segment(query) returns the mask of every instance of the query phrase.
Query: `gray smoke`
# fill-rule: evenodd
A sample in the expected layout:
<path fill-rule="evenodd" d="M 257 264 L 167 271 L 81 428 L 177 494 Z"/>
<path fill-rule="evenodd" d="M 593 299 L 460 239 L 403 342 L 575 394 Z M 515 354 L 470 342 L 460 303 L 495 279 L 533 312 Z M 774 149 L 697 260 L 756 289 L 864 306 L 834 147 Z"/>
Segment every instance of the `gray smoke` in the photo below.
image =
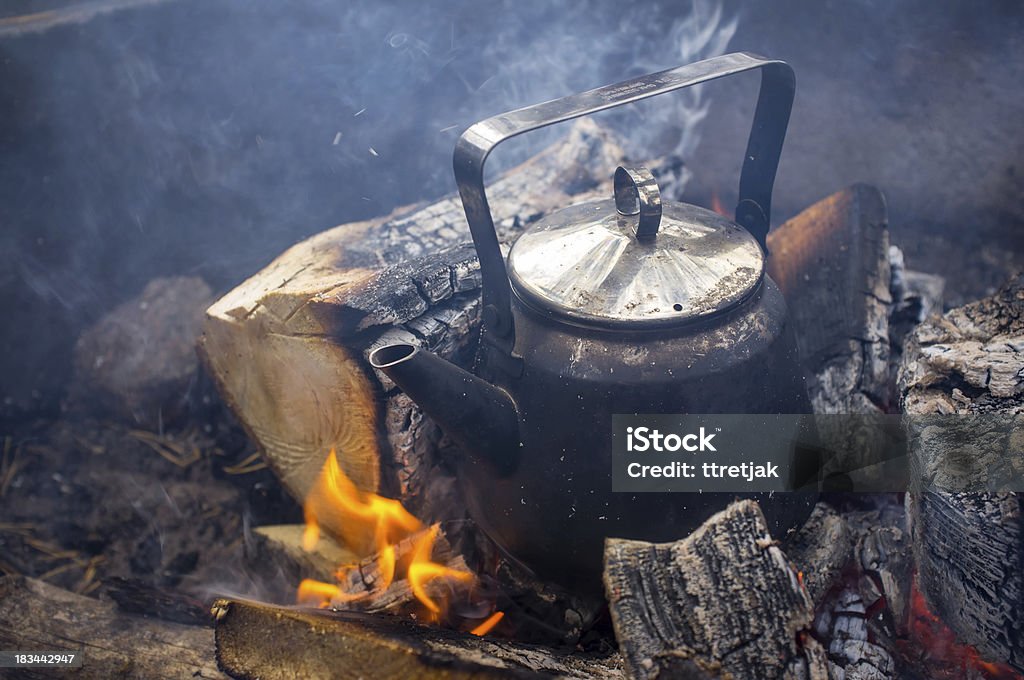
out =
<path fill-rule="evenodd" d="M 68 348 L 83 326 L 160 275 L 197 274 L 222 291 L 238 283 L 295 241 L 339 223 L 384 214 L 395 207 L 454 191 L 450 157 L 457 134 L 475 121 L 503 111 L 724 52 L 737 25 L 716 0 L 690 0 L 670 5 L 627 5 L 609 0 L 563 3 L 456 0 L 446 3 L 315 0 L 174 0 L 116 9 L 0 36 L 0 195 L 0 290 L 8 307 L 0 348 L 15 364 L 1 373 L 0 398 L 9 408 L 53 402 L 66 377 Z M 694 148 L 707 100 L 696 89 L 605 116 L 609 123 L 628 132 L 635 160 L 675 152 L 684 157 Z M 494 170 L 521 159 L 565 129 L 514 142 L 495 155 Z"/>

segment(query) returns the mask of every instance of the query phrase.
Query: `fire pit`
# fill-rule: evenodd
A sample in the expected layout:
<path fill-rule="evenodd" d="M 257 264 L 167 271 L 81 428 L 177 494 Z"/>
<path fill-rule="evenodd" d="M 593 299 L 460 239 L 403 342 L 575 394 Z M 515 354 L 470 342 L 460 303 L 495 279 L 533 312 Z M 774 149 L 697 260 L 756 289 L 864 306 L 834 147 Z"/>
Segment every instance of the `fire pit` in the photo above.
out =
<path fill-rule="evenodd" d="M 147 269 L 116 257 L 125 294 L 80 318 L 60 314 L 75 345 L 40 334 L 39 343 L 69 367 L 32 393 L 5 388 L 0 459 L 0 667 L 18 677 L 48 677 L 46 666 L 73 667 L 81 677 L 644 678 L 1024 678 L 1024 548 L 1020 419 L 1024 364 L 1024 288 L 1015 179 L 970 165 L 977 177 L 1010 189 L 989 194 L 974 184 L 929 201 L 937 179 L 897 170 L 885 147 L 901 145 L 935 176 L 963 178 L 964 162 L 947 171 L 894 89 L 862 84 L 870 49 L 824 68 L 839 48 L 820 36 L 792 52 L 800 86 L 775 192 L 771 191 L 793 84 L 781 62 L 739 53 L 693 67 L 694 82 L 768 65 L 757 109 L 742 102 L 757 83 L 728 78 L 710 106 L 703 90 L 683 89 L 666 125 L 654 104 L 568 124 L 483 177 L 483 158 L 506 136 L 653 92 L 691 83 L 688 70 L 658 74 L 613 27 L 603 61 L 622 67 L 527 100 L 476 102 L 436 134 L 447 155 L 471 120 L 489 118 L 461 140 L 460 198 L 445 171 L 434 187 L 396 189 L 384 203 L 368 189 L 382 177 L 357 170 L 369 160 L 418 177 L 408 129 L 364 128 L 373 108 L 354 106 L 325 142 L 329 183 L 314 169 L 298 178 L 310 200 L 234 210 L 250 225 L 294 214 L 309 225 L 261 244 L 204 242 L 201 264 L 179 267 L 169 240 L 167 263 Z M 25 58 L 66 39 L 78 50 L 84 36 L 135 36 L 157 24 L 177 32 L 191 10 L 206 13 L 217 55 L 239 20 L 273 19 L 270 8 L 241 8 L 229 18 L 182 0 L 31 4 L 39 13 L 0 17 L 0 49 Z M 781 6 L 778 14 L 698 0 L 685 10 L 654 9 L 634 26 L 649 46 L 670 45 L 677 64 L 749 46 L 775 56 L 818 12 Z M 153 186 L 193 197 L 195 221 L 215 223 L 223 197 L 256 176 L 230 174 L 209 132 Z M 382 39 L 412 79 L 488 92 L 488 80 L 465 65 L 453 22 L 450 49 L 439 59 L 436 36 L 395 26 Z M 876 25 L 919 51 L 892 66 L 911 89 L 934 29 L 951 21 L 923 8 L 920 29 L 890 10 L 868 18 L 847 7 L 848 25 Z M 332 50 L 301 37 L 331 34 L 340 10 L 309 0 L 310 17 L 276 17 L 300 72 Z M 23 249 L 17 300 L 51 293 L 69 310 L 89 298 L 88 265 L 73 264 L 84 285 L 74 291 Z M 597 2 L 581 14 L 518 10 L 539 44 L 568 18 L 580 36 L 610 29 L 611 4 Z M 84 207 L 78 225 L 123 208 L 142 235 L 172 201 L 146 188 L 141 199 L 104 188 L 113 208 Z M 174 79 L 120 39 L 114 62 L 139 93 Z M 1002 33 L 985 23 L 981 48 L 967 31 L 951 41 L 983 69 Z M 629 84 L 491 119 L 495 112 L 633 75 Z M 1000 169 L 1020 140 L 995 144 L 964 127 L 974 154 Z M 336 25 L 353 42 L 378 28 L 360 7 Z M 534 58 L 502 56 L 502 76 L 534 81 Z M 252 153 L 291 155 L 270 128 L 258 127 Z M 204 116 L 226 135 L 250 114 Z M 21 344 L 12 376 L 33 366 L 38 349 Z M 130 188 L 99 154 L 94 177 Z M 388 61 L 366 100 L 381 96 L 396 67 Z M 930 131 L 951 140 L 949 111 L 942 108 Z M 857 152 L 838 130 L 872 129 Z M 679 435 L 642 439 L 636 427 L 670 427 Z M 438 19 L 409 7 L 407 21 L 424 29 Z M 15 115 L 11 130 L 31 141 L 36 129 Z M 17 239 L 44 213 L 24 208 Z M 434 362 L 413 377 L 399 367 L 412 359 Z M 47 244 L 61 231 L 46 231 L 35 247 L 59 264 Z M 487 46 L 475 57 L 483 74 L 498 47 Z M 746 151 L 734 131 L 756 121 Z M 176 107 L 162 95 L 153 120 Z M 975 237 L 952 227 L 978 220 Z M 42 306 L 26 328 L 46 326 Z M 316 110 L 283 97 L 285 110 Z M 344 197 L 325 199 L 342 176 Z M 742 174 L 718 157 L 743 158 Z M 1016 13 L 990 20 L 1016 26 Z"/>

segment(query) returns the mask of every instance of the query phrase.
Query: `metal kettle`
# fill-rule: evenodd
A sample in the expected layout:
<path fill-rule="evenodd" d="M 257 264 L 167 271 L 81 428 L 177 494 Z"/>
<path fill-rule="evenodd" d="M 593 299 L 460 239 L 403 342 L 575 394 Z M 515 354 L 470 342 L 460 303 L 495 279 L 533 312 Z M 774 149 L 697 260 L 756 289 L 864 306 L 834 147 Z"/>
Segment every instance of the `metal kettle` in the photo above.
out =
<path fill-rule="evenodd" d="M 734 53 L 513 111 L 474 124 L 459 138 L 454 155 L 455 175 L 481 266 L 483 305 L 481 341 L 473 374 L 414 346 L 398 344 L 375 349 L 369 359 L 421 406 L 464 451 L 458 474 L 472 517 L 507 553 L 544 577 L 583 591 L 599 589 L 603 539 L 612 536 L 658 541 L 681 539 L 736 495 L 611 492 L 611 420 L 618 413 L 810 413 L 809 403 L 783 296 L 765 272 L 765 241 L 769 226 L 771 193 L 795 91 L 795 76 L 787 64 L 745 53 Z M 761 69 L 762 82 L 742 171 L 735 221 L 694 205 L 662 201 L 655 178 L 643 168 L 617 168 L 612 198 L 564 208 L 540 220 L 515 242 L 505 264 L 486 197 L 483 176 L 485 160 L 495 146 L 516 134 L 751 69 Z M 805 519 L 814 499 L 805 494 L 750 495 L 758 497 L 775 536 Z"/>

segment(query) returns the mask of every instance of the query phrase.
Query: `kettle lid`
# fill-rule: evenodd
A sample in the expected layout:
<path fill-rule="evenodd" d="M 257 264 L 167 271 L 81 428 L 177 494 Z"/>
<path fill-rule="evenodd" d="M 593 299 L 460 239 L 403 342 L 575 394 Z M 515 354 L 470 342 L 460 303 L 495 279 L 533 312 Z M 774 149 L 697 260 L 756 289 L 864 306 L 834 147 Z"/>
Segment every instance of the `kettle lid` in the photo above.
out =
<path fill-rule="evenodd" d="M 669 202 L 662 205 L 656 181 L 647 169 L 619 167 L 615 176 L 615 198 L 590 202 L 563 209 L 541 219 L 515 242 L 508 257 L 508 274 L 516 294 L 529 305 L 583 325 L 611 328 L 663 328 L 705 319 L 739 305 L 758 289 L 765 269 L 765 255 L 758 241 L 745 229 L 722 215 L 690 204 Z"/>

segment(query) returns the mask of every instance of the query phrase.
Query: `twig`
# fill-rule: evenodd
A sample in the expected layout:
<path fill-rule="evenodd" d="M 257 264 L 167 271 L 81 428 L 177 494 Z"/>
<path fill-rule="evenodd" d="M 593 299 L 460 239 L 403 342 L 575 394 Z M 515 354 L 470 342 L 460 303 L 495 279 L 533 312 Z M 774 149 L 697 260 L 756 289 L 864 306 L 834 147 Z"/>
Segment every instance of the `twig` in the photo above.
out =
<path fill-rule="evenodd" d="M 0 464 L 0 497 L 4 496 L 9 486 L 13 480 L 19 467 L 18 462 L 18 458 L 20 451 L 20 446 L 14 448 L 13 455 L 11 454 L 12 442 L 12 437 L 6 436 L 4 442 L 2 461 Z"/>
<path fill-rule="evenodd" d="M 245 474 L 264 469 L 268 466 L 265 461 L 258 460 L 260 456 L 260 452 L 254 452 L 243 460 L 231 466 L 225 466 L 221 468 L 226 474 L 237 475 Z"/>
<path fill-rule="evenodd" d="M 80 565 L 72 560 L 50 570 L 39 576 L 38 579 L 45 581 Z"/>
<path fill-rule="evenodd" d="M 28 536 L 32 534 L 37 527 L 35 525 L 28 523 L 0 523 L 0 533 L 13 533 Z"/>
<path fill-rule="evenodd" d="M 95 579 L 98 565 L 105 561 L 105 556 L 99 555 L 89 559 L 85 567 L 85 570 L 81 579 L 75 587 L 74 592 L 84 594 L 89 587 L 98 582 Z"/>
<path fill-rule="evenodd" d="M 186 468 L 201 459 L 202 455 L 200 449 L 194 446 L 187 454 L 184 445 L 173 442 L 151 433 L 140 430 L 131 430 L 127 433 L 134 438 L 152 449 L 165 459 L 179 467 Z"/>
<path fill-rule="evenodd" d="M 50 559 L 72 559 L 78 556 L 80 552 L 73 550 L 66 550 L 52 544 L 32 537 L 25 538 L 25 543 L 38 551 L 48 555 Z"/>

